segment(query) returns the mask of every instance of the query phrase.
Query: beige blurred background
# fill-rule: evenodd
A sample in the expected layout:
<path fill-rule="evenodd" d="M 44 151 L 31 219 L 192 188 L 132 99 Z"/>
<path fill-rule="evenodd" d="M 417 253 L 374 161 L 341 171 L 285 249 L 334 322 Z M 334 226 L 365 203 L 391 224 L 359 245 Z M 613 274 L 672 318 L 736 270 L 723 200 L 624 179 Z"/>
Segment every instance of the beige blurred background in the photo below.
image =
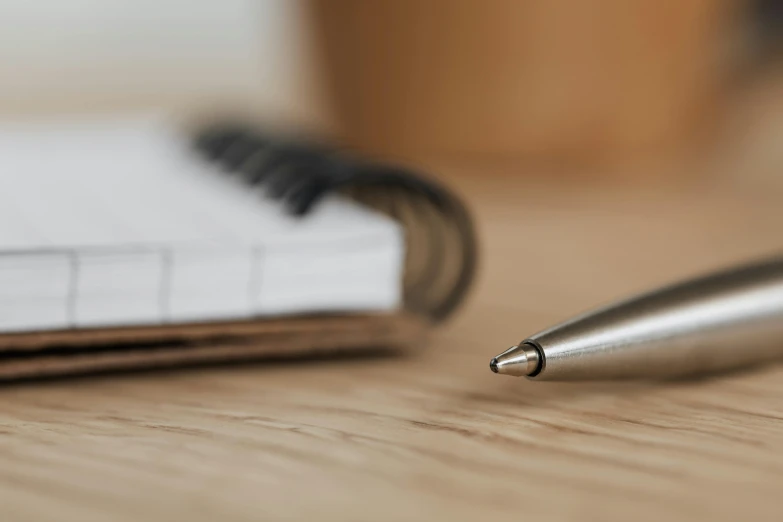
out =
<path fill-rule="evenodd" d="M 59 0 L 0 0 L 0 113 L 8 118 L 43 117 L 99 112 L 164 111 L 185 115 L 231 111 L 277 122 L 321 129 L 328 124 L 324 109 L 322 82 L 314 78 L 317 68 L 313 63 L 305 4 L 295 0 L 229 0 L 198 2 L 183 0 Z"/>
<path fill-rule="evenodd" d="M 190 118 L 230 113 L 305 130 L 369 152 L 422 164 L 477 161 L 520 176 L 553 170 L 641 176 L 642 169 L 627 169 L 626 165 L 668 158 L 685 165 L 681 158 L 744 144 L 758 157 L 774 155 L 776 130 L 781 117 L 781 90 L 774 46 L 780 39 L 774 2 L 729 0 L 540 1 L 400 0 L 228 0 L 196 3 L 179 0 L 63 0 L 58 2 L 2 0 L 0 4 L 0 114 L 14 118 L 69 113 L 164 109 Z"/>

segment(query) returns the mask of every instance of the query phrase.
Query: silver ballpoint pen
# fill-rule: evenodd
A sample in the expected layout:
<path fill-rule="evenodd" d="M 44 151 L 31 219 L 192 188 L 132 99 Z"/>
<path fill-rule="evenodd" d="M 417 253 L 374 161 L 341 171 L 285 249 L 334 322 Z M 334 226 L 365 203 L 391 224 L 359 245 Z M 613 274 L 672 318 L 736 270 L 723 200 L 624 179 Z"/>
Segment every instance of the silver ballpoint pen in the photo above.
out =
<path fill-rule="evenodd" d="M 584 314 L 535 334 L 492 359 L 489 366 L 495 373 L 527 377 L 534 380 L 577 380 L 670 378 L 725 371 L 783 358 L 783 258 L 776 258 L 716 273 L 654 291 Z"/>

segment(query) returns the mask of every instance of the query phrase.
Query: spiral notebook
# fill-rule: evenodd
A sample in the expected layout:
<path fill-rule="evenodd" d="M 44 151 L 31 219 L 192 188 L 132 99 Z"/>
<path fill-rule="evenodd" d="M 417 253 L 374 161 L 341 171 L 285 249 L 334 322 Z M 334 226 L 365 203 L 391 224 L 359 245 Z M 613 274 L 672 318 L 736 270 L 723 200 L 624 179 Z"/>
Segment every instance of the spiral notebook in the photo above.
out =
<path fill-rule="evenodd" d="M 121 368 L 166 365 L 402 345 L 414 343 L 430 325 L 447 317 L 462 301 L 474 269 L 475 255 L 468 215 L 457 198 L 436 183 L 399 168 L 362 162 L 311 144 L 271 137 L 249 127 L 213 126 L 192 137 L 159 117 L 17 125 L 0 128 L 0 377 L 19 377 Z"/>

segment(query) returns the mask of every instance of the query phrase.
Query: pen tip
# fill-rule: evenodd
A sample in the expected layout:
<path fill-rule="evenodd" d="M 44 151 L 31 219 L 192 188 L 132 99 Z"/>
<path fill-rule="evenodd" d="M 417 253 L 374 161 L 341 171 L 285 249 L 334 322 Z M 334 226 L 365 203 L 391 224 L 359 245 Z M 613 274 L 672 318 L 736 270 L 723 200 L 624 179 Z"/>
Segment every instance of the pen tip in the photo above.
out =
<path fill-rule="evenodd" d="M 489 366 L 494 373 L 515 376 L 530 376 L 538 372 L 541 361 L 540 354 L 536 348 L 530 344 L 523 343 L 512 347 L 501 354 L 491 359 Z"/>

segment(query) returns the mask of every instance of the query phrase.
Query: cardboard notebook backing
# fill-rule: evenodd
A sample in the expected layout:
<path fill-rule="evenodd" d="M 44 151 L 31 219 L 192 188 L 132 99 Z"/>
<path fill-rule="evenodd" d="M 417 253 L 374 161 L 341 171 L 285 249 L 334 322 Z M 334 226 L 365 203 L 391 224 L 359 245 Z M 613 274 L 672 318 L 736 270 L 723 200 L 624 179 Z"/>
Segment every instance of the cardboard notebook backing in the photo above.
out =
<path fill-rule="evenodd" d="M 372 350 L 394 350 L 420 345 L 428 329 L 426 323 L 412 314 L 390 314 L 302 317 L 283 319 L 154 327 L 69 330 L 0 335 L 0 380 L 9 380 L 122 370 L 154 368 L 297 357 L 307 357 Z"/>

